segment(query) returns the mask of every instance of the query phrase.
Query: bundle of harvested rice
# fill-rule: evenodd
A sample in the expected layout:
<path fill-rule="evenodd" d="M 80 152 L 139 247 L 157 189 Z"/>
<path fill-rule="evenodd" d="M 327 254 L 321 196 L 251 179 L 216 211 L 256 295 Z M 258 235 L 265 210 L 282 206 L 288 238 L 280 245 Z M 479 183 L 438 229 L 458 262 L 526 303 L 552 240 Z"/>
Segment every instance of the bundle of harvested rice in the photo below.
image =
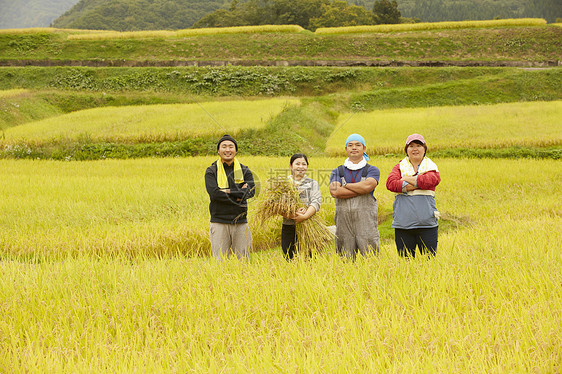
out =
<path fill-rule="evenodd" d="M 258 206 L 257 216 L 262 220 L 266 220 L 280 215 L 286 217 L 290 217 L 294 216 L 299 208 L 304 207 L 304 205 L 300 200 L 297 188 L 295 186 L 289 179 L 281 177 L 276 178 L 270 178 L 262 193 L 263 200 L 261 200 Z"/>
<path fill-rule="evenodd" d="M 301 223 L 296 224 L 296 228 L 297 242 L 296 246 L 298 253 L 310 255 L 315 255 L 321 252 L 327 248 L 334 245 L 334 236 L 328 228 L 317 215 L 315 215 Z"/>
<path fill-rule="evenodd" d="M 305 204 L 301 202 L 298 189 L 290 179 L 284 178 L 273 178 L 268 180 L 267 185 L 262 194 L 263 199 L 260 202 L 257 209 L 257 216 L 262 222 L 280 215 L 287 218 L 295 216 L 298 208 L 306 208 Z M 297 239 L 296 248 L 298 253 L 306 255 L 314 255 L 319 253 L 327 247 L 333 244 L 334 237 L 328 228 L 317 215 L 315 215 L 300 223 L 296 223 L 296 231 Z"/>

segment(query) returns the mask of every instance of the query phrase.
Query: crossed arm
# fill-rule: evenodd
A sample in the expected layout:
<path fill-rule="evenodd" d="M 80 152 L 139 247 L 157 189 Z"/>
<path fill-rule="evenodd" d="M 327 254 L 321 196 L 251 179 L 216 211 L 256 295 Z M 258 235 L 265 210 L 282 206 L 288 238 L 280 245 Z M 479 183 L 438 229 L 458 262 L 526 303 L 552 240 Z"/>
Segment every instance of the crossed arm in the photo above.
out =
<path fill-rule="evenodd" d="M 407 182 L 405 189 L 407 191 L 411 191 L 417 189 L 430 189 L 434 190 L 436 186 L 440 183 L 440 177 L 439 173 L 435 171 L 431 171 L 421 175 L 415 176 L 406 176 L 402 177 L 400 171 L 399 164 L 396 164 L 387 179 L 386 186 L 389 191 L 399 193 L 403 192 L 403 182 Z"/>
<path fill-rule="evenodd" d="M 348 183 L 344 186 L 339 182 L 335 181 L 331 183 L 329 188 L 331 196 L 335 198 L 343 199 L 350 198 L 369 193 L 374 190 L 378 183 L 374 178 L 369 177 L 362 181 L 354 183 Z"/>
<path fill-rule="evenodd" d="M 213 200 L 225 202 L 235 200 L 240 201 L 254 197 L 255 192 L 255 184 L 252 173 L 247 169 L 244 170 L 244 184 L 243 184 L 235 189 L 228 188 L 224 189 L 219 188 L 216 179 L 216 172 L 209 168 L 206 172 L 205 177 L 205 182 L 207 191 L 210 196 L 211 200 Z"/>

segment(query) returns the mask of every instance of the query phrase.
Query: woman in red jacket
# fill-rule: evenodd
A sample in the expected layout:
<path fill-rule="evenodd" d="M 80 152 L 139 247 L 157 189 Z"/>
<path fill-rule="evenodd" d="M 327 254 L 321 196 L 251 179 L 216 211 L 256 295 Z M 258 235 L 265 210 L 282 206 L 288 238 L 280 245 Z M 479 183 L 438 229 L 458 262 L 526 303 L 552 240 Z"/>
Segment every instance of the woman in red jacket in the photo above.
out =
<path fill-rule="evenodd" d="M 435 188 L 440 182 L 440 177 L 437 165 L 426 156 L 427 150 L 426 142 L 421 134 L 413 134 L 407 137 L 405 149 L 407 156 L 394 167 L 387 179 L 386 185 L 387 189 L 395 193 L 395 200 L 393 206 L 393 221 L 392 226 L 395 230 L 395 241 L 399 255 L 405 257 L 409 256 L 415 257 L 416 245 L 422 255 L 428 253 L 432 256 L 436 254 L 438 239 L 438 223 L 439 213 L 436 208 L 435 197 Z"/>

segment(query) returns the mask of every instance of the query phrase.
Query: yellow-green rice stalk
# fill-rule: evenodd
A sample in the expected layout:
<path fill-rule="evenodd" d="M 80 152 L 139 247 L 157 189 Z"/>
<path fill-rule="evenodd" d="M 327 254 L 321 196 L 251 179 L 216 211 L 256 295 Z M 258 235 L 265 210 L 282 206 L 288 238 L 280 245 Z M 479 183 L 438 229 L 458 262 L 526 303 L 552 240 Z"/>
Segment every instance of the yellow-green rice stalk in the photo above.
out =
<path fill-rule="evenodd" d="M 57 31 L 57 29 L 52 28 L 38 27 L 36 28 L 24 28 L 4 29 L 0 30 L 0 34 L 28 34 L 47 33 L 53 33 Z"/>
<path fill-rule="evenodd" d="M 312 217 L 296 225 L 297 244 L 296 244 L 298 253 L 306 255 L 311 255 L 313 256 L 320 253 L 330 246 L 334 244 L 334 236 L 328 228 L 317 215 L 313 215 Z"/>
<path fill-rule="evenodd" d="M 498 27 L 535 26 L 545 26 L 546 20 L 539 18 L 520 18 L 518 19 L 486 20 L 474 21 L 450 21 L 442 22 L 397 24 L 387 25 L 368 25 L 356 26 L 319 28 L 314 32 L 317 34 L 332 34 L 355 33 L 382 33 L 399 32 L 427 30 L 446 29 L 488 28 Z"/>
<path fill-rule="evenodd" d="M 257 216 L 264 221 L 280 215 L 284 217 L 291 217 L 295 216 L 298 209 L 304 206 L 299 197 L 298 191 L 294 185 L 286 178 L 281 177 L 279 178 L 270 178 L 265 189 L 263 194 L 264 198 L 259 204 L 257 211 Z"/>
<path fill-rule="evenodd" d="M 224 27 L 207 28 L 178 30 L 177 33 L 178 37 L 184 37 L 204 35 L 229 34 L 252 33 L 250 34 L 261 33 L 297 33 L 305 30 L 299 25 L 259 25 L 257 26 L 246 26 Z"/>
<path fill-rule="evenodd" d="M 259 204 L 257 210 L 257 216 L 263 223 L 269 219 L 280 215 L 284 217 L 294 217 L 298 209 L 306 206 L 300 200 L 298 189 L 288 178 L 281 177 L 269 179 L 268 184 L 264 192 L 264 198 Z M 318 216 L 315 215 L 310 218 L 300 223 L 296 223 L 297 247 L 297 251 L 301 254 L 310 255 L 314 255 L 319 253 L 333 242 L 334 237 L 327 227 Z"/>

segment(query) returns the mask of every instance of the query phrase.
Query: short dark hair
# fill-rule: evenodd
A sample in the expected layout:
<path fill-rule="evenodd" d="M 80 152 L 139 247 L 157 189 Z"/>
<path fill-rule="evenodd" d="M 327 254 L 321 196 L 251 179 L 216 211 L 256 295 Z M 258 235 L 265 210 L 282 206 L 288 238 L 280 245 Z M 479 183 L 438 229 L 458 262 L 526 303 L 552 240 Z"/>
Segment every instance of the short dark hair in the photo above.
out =
<path fill-rule="evenodd" d="M 407 155 L 407 151 L 409 144 L 414 143 L 418 144 L 423 146 L 425 151 L 424 153 L 424 157 L 427 153 L 427 145 L 418 140 L 414 140 L 405 146 L 404 150 Z"/>
<path fill-rule="evenodd" d="M 292 165 L 295 160 L 299 158 L 304 158 L 308 166 L 308 160 L 306 155 L 302 153 L 295 153 L 290 159 L 290 165 Z"/>

